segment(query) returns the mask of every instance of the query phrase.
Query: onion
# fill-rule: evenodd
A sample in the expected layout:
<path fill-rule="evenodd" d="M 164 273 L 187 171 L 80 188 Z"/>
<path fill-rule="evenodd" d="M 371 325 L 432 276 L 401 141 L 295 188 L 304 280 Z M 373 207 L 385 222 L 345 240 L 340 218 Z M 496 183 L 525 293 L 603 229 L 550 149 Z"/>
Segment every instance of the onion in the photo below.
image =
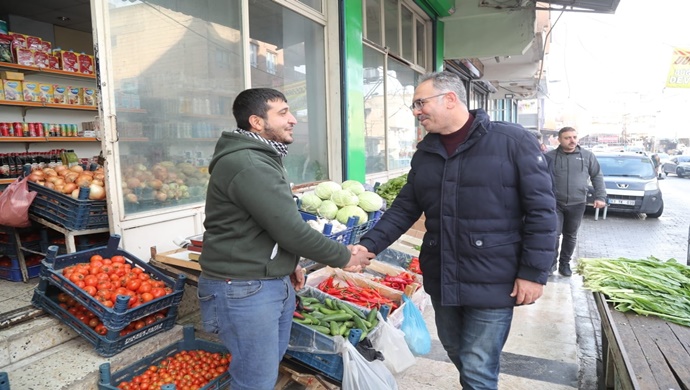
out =
<path fill-rule="evenodd" d="M 46 181 L 44 185 L 47 188 L 51 189 L 55 189 L 55 187 L 54 183 L 50 181 Z"/>
<path fill-rule="evenodd" d="M 98 180 L 102 180 L 102 182 L 105 178 L 105 176 L 102 172 L 100 173 L 97 172 L 93 174 L 93 178 Z"/>
<path fill-rule="evenodd" d="M 44 178 L 43 175 L 37 175 L 34 170 L 28 177 L 28 180 L 32 182 L 36 182 L 43 181 Z"/>
<path fill-rule="evenodd" d="M 128 179 L 127 180 L 127 187 L 133 189 L 134 189 L 139 187 L 141 183 L 139 179 L 135 178 L 130 178 Z"/>
<path fill-rule="evenodd" d="M 78 189 L 77 185 L 74 183 L 67 183 L 63 186 L 62 191 L 62 193 L 66 194 L 70 194 L 76 189 Z"/>
<path fill-rule="evenodd" d="M 67 167 L 63 165 L 56 165 L 53 169 L 59 174 L 67 170 Z"/>
<path fill-rule="evenodd" d="M 157 191 L 155 194 L 155 199 L 160 202 L 165 202 L 167 199 L 167 195 L 166 193 L 161 191 Z"/>
<path fill-rule="evenodd" d="M 91 184 L 92 180 L 91 176 L 85 175 L 80 175 L 74 182 L 77 186 L 82 187 L 87 187 Z"/>
<path fill-rule="evenodd" d="M 75 165 L 69 168 L 70 171 L 80 173 L 84 171 L 83 167 L 80 165 Z"/>
<path fill-rule="evenodd" d="M 132 193 L 125 195 L 125 200 L 130 203 L 138 203 L 138 199 L 136 195 Z"/>
<path fill-rule="evenodd" d="M 89 193 L 89 199 L 94 200 L 100 200 L 104 199 L 106 195 L 105 190 L 103 187 L 92 183 L 89 187 L 90 192 Z"/>
<path fill-rule="evenodd" d="M 71 197 L 75 199 L 77 199 L 79 198 L 79 194 L 80 190 L 78 187 L 77 189 L 73 190 L 71 194 Z"/>

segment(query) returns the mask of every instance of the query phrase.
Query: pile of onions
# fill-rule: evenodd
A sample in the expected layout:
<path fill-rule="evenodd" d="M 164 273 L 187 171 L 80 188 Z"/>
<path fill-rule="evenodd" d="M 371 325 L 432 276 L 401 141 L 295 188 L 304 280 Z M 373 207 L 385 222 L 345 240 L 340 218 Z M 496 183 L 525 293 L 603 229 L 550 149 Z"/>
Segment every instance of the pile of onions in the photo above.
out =
<path fill-rule="evenodd" d="M 28 176 L 28 180 L 72 197 L 78 199 L 80 188 L 89 188 L 89 199 L 94 200 L 102 200 L 106 198 L 106 193 L 104 184 L 105 176 L 102 168 L 92 171 L 84 170 L 80 165 L 76 165 L 69 168 L 63 165 L 59 165 L 52 168 L 48 167 L 41 169 L 36 169 Z"/>

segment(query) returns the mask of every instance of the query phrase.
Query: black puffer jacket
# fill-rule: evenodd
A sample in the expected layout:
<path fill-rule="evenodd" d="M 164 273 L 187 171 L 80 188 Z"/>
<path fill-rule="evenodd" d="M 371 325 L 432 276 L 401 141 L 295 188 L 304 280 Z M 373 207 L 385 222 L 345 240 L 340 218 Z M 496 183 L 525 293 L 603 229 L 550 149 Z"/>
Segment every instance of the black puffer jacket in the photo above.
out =
<path fill-rule="evenodd" d="M 444 305 L 461 305 L 490 308 L 514 306 L 516 300 L 510 296 L 516 277 L 545 284 L 554 256 L 557 218 L 551 180 L 545 159 L 534 137 L 518 125 L 502 122 L 491 122 L 484 110 L 471 111 L 475 118 L 467 139 L 452 155 L 448 157 L 438 134 L 429 134 L 418 145 L 418 149 L 413 157 L 407 183 L 403 188 L 391 207 L 372 230 L 363 236 L 360 243 L 376 254 L 387 247 L 402 234 L 424 213 L 426 217 L 426 230 L 420 255 L 425 290 L 435 299 L 440 299 Z"/>

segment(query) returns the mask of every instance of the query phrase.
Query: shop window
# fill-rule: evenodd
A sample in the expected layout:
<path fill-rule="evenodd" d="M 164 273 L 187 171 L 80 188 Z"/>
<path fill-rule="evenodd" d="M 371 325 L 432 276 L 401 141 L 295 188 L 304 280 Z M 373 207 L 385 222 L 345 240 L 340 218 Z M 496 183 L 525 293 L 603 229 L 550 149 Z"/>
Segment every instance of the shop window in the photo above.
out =
<path fill-rule="evenodd" d="M 276 54 L 271 52 L 267 52 L 266 57 L 266 72 L 272 75 L 276 75 L 276 59 L 277 55 Z"/>
<path fill-rule="evenodd" d="M 251 68 L 251 86 L 256 87 L 270 87 L 282 91 L 286 96 L 291 111 L 298 121 L 293 131 L 294 142 L 290 145 L 288 154 L 283 161 L 288 173 L 288 179 L 295 184 L 304 183 L 327 179 L 328 173 L 327 113 L 326 104 L 325 35 L 324 26 L 291 10 L 270 1 L 251 1 L 249 5 L 249 17 L 250 21 L 249 38 L 260 46 L 260 52 L 266 52 L 266 69 Z"/>
<path fill-rule="evenodd" d="M 364 85 L 366 174 L 372 174 L 397 169 L 408 168 L 412 155 L 415 151 L 417 139 L 417 125 L 416 120 L 409 108 L 419 74 L 408 66 L 390 57 L 386 60 L 384 55 L 371 48 L 365 46 L 364 51 L 365 81 Z"/>
<path fill-rule="evenodd" d="M 415 20 L 412 11 L 408 8 L 401 5 L 401 36 L 402 40 L 405 44 L 402 45 L 402 57 L 407 59 L 414 60 L 415 55 L 414 48 L 414 44 L 406 44 L 409 43 L 415 43 L 414 37 L 415 31 L 414 24 Z"/>
<path fill-rule="evenodd" d="M 300 2 L 310 7 L 319 12 L 322 12 L 323 4 L 322 5 L 322 0 L 297 0 Z"/>
<path fill-rule="evenodd" d="M 250 65 L 255 68 L 258 66 L 258 55 L 259 47 L 258 45 L 254 43 L 250 43 L 250 54 L 249 52 Z"/>
<path fill-rule="evenodd" d="M 232 128 L 234 123 L 229 102 L 244 84 L 243 66 L 227 66 L 241 61 L 244 57 L 241 42 L 241 0 L 209 0 L 202 2 L 181 2 L 174 0 L 160 0 L 153 3 L 124 3 L 119 0 L 110 0 L 107 15 L 112 41 L 118 44 L 111 47 L 112 74 L 117 125 L 120 180 L 123 187 L 125 215 L 204 202 L 208 176 L 208 167 L 219 133 Z"/>
<path fill-rule="evenodd" d="M 417 19 L 415 20 L 416 44 L 416 54 L 414 62 L 419 66 L 424 69 L 426 69 L 428 64 L 427 59 L 427 35 L 425 25 L 423 21 Z"/>
<path fill-rule="evenodd" d="M 399 0 L 384 0 L 384 12 L 385 18 L 384 22 L 385 30 L 385 45 L 392 54 L 400 55 L 400 23 L 399 4 Z"/>
<path fill-rule="evenodd" d="M 364 19 L 365 25 L 364 37 L 368 40 L 379 46 L 383 47 L 382 30 L 382 9 L 381 11 L 382 4 L 380 0 L 366 0 L 363 9 L 365 13 Z"/>

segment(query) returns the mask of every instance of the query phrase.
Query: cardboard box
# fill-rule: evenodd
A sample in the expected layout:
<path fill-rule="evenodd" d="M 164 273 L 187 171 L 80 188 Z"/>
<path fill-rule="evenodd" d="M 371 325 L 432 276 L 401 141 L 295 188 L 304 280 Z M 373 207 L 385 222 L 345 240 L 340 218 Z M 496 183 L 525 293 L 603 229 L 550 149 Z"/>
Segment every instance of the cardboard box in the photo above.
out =
<path fill-rule="evenodd" d="M 172 251 L 161 253 L 156 254 L 155 259 L 159 262 L 175 266 L 185 268 L 201 271 L 198 261 L 191 260 L 189 259 L 190 251 L 183 249 L 177 249 Z"/>
<path fill-rule="evenodd" d="M 80 105 L 82 104 L 81 99 L 81 88 L 77 87 L 73 87 L 69 86 L 71 87 L 67 87 L 65 92 L 66 100 L 67 104 L 74 105 Z"/>
<path fill-rule="evenodd" d="M 79 73 L 79 66 L 77 54 L 75 52 L 63 50 L 53 52 L 58 56 L 61 67 L 61 69 L 65 71 Z"/>
<path fill-rule="evenodd" d="M 10 80 L 23 81 L 24 79 L 24 74 L 20 72 L 8 71 L 0 71 L 0 79 L 6 80 Z"/>
<path fill-rule="evenodd" d="M 81 104 L 88 106 L 96 106 L 97 104 L 96 94 L 96 90 L 92 88 L 84 87 L 85 88 L 81 88 L 80 95 L 81 93 Z"/>
<path fill-rule="evenodd" d="M 35 61 L 34 55 L 34 51 L 30 49 L 26 48 L 16 48 L 15 55 L 17 64 L 27 66 L 36 66 Z"/>
<path fill-rule="evenodd" d="M 37 67 L 42 68 L 49 68 L 50 64 L 49 59 L 49 55 L 43 51 L 35 50 L 33 52 L 34 57 L 34 61 Z"/>
<path fill-rule="evenodd" d="M 36 102 L 40 101 L 39 94 L 40 96 L 39 84 L 35 82 L 29 81 L 23 81 L 23 95 L 24 101 L 31 102 Z"/>
<path fill-rule="evenodd" d="M 13 101 L 23 101 L 23 90 L 22 81 L 10 80 L 3 80 L 2 83 L 3 83 L 4 95 L 5 95 L 4 100 Z"/>
<path fill-rule="evenodd" d="M 44 103 L 53 103 L 54 101 L 54 85 L 52 84 L 43 83 L 39 83 L 39 100 L 37 101 Z"/>
<path fill-rule="evenodd" d="M 53 102 L 51 103 L 60 104 L 66 104 L 66 92 L 67 88 L 65 86 L 54 84 L 53 87 Z"/>
<path fill-rule="evenodd" d="M 94 74 L 94 57 L 83 53 L 78 54 L 79 73 L 86 74 L 90 75 Z"/>

